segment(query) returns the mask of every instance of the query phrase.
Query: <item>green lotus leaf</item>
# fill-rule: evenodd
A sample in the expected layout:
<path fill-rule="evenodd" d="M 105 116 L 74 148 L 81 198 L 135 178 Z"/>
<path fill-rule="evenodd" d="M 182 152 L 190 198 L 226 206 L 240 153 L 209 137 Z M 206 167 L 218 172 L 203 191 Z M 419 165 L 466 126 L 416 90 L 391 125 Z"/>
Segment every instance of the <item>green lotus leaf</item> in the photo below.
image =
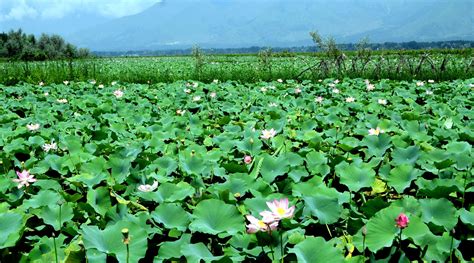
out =
<path fill-rule="evenodd" d="M 221 256 L 213 256 L 205 244 L 201 243 L 197 243 L 195 244 L 183 244 L 181 247 L 181 252 L 186 258 L 187 262 L 196 263 L 200 263 L 202 259 L 206 262 L 209 262 L 221 259 L 223 257 Z"/>
<path fill-rule="evenodd" d="M 312 151 L 306 155 L 306 161 L 307 167 L 309 171 L 312 175 L 319 175 L 324 176 L 328 174 L 330 170 L 329 166 L 327 164 L 328 161 L 326 155 L 324 154 L 325 153 Z"/>
<path fill-rule="evenodd" d="M 324 224 L 331 224 L 337 222 L 341 215 L 342 207 L 339 203 L 338 197 L 332 197 L 324 195 L 318 194 L 313 195 L 315 196 L 308 196 L 303 198 L 305 203 L 304 212 L 305 216 L 310 214 L 318 218 L 319 223 Z"/>
<path fill-rule="evenodd" d="M 11 247 L 15 246 L 17 242 L 21 237 L 23 233 L 25 226 L 26 219 L 20 214 L 16 212 L 7 212 L 5 213 L 0 213 L 0 249 Z"/>
<path fill-rule="evenodd" d="M 363 188 L 367 188 L 372 186 L 375 180 L 375 171 L 368 164 L 364 163 L 356 163 L 356 162 L 349 164 L 343 161 L 336 166 L 336 174 L 341 178 L 341 183 L 347 186 L 350 191 L 356 192 Z"/>
<path fill-rule="evenodd" d="M 87 195 L 87 201 L 90 206 L 92 206 L 95 211 L 103 217 L 106 213 L 111 207 L 110 192 L 108 188 L 106 187 L 99 187 L 97 188 L 88 190 Z"/>
<path fill-rule="evenodd" d="M 391 147 L 391 140 L 390 136 L 384 133 L 377 136 L 365 136 L 363 140 L 362 141 L 362 145 L 365 145 L 368 149 L 368 155 L 371 156 L 379 157 L 383 156 L 386 151 Z"/>
<path fill-rule="evenodd" d="M 422 213 L 422 218 L 425 223 L 432 223 L 439 226 L 444 227 L 448 231 L 454 228 L 457 223 L 458 219 L 458 213 L 456 209 L 452 203 L 448 200 L 444 198 L 439 199 L 423 199 L 419 200 L 420 205 Z"/>
<path fill-rule="evenodd" d="M 60 206 L 58 204 L 54 204 L 42 207 L 41 211 L 36 215 L 47 224 L 52 226 L 57 231 L 61 229 L 62 225 L 70 221 L 73 217 L 73 205 L 70 203 L 65 203 Z"/>
<path fill-rule="evenodd" d="M 235 206 L 227 204 L 220 200 L 213 199 L 209 199 L 200 202 L 194 209 L 192 215 L 193 219 L 189 227 L 190 230 L 215 235 L 221 233 L 225 233 L 231 235 L 245 230 L 245 224 L 242 215 L 238 211 Z"/>
<path fill-rule="evenodd" d="M 147 232 L 145 231 L 144 222 L 138 224 L 128 220 L 124 220 L 108 226 L 104 230 L 100 230 L 97 226 L 83 225 L 80 232 L 82 237 L 88 258 L 90 254 L 87 251 L 91 249 L 99 251 L 104 254 L 107 255 L 115 256 L 119 262 L 127 262 L 127 248 L 123 241 L 122 230 L 126 228 L 129 232 L 129 262 L 137 262 L 144 257 L 147 249 Z M 96 252 L 90 256 L 95 257 Z"/>
<path fill-rule="evenodd" d="M 412 165 L 408 164 L 403 164 L 392 169 L 387 177 L 388 185 L 392 187 L 399 193 L 403 193 L 403 192 L 406 188 L 410 186 L 411 182 L 421 176 L 423 172 L 421 170 L 415 169 Z"/>
<path fill-rule="evenodd" d="M 189 244 L 190 244 L 191 236 L 190 234 L 183 234 L 179 240 L 175 241 L 171 241 L 163 242 L 160 246 L 157 257 L 155 259 L 161 260 L 168 259 L 178 259 L 182 257 L 183 255 L 181 251 L 181 247 L 185 246 Z"/>
<path fill-rule="evenodd" d="M 162 223 L 167 229 L 175 228 L 182 231 L 186 230 L 190 220 L 190 216 L 180 205 L 176 204 L 165 203 L 158 206 L 151 214 L 152 218 L 159 223 Z"/>
<path fill-rule="evenodd" d="M 377 213 L 367 222 L 366 227 L 367 234 L 366 235 L 366 240 L 365 240 L 367 248 L 373 252 L 376 252 L 385 247 L 390 247 L 395 239 L 400 230 L 395 225 L 395 219 L 403 210 L 402 208 L 392 205 L 388 207 L 381 210 Z"/>
<path fill-rule="evenodd" d="M 405 164 L 412 165 L 417 161 L 420 156 L 420 148 L 417 146 L 409 146 L 411 147 L 403 148 L 395 148 L 395 149 L 392 154 L 392 162 L 396 165 L 403 165 Z"/>
<path fill-rule="evenodd" d="M 331 262 L 344 262 L 344 258 L 343 253 L 330 242 L 325 241 L 322 237 L 314 237 L 310 236 L 303 241 L 295 245 L 294 248 L 289 249 L 289 252 L 295 254 L 297 258 L 298 262 L 311 263 L 315 263 L 322 262 L 320 263 Z"/>
<path fill-rule="evenodd" d="M 278 176 L 286 174 L 289 170 L 289 165 L 288 160 L 283 156 L 275 157 L 268 155 L 266 155 L 262 158 L 264 158 L 260 171 L 261 174 L 264 180 L 269 183 L 272 183 L 275 179 Z"/>

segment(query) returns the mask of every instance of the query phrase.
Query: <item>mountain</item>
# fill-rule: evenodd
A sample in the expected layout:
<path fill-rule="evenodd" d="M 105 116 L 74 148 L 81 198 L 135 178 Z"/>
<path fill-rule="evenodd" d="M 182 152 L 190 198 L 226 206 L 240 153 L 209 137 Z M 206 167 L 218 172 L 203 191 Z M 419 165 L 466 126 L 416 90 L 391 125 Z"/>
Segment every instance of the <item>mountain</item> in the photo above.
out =
<path fill-rule="evenodd" d="M 295 46 L 312 44 L 308 32 L 318 30 L 321 34 L 334 36 L 338 42 L 355 42 L 366 36 L 373 42 L 430 41 L 457 40 L 474 40 L 474 2 L 470 0 L 389 0 L 383 1 L 367 0 L 194 0 L 163 0 L 150 8 L 138 14 L 107 21 L 65 36 L 70 41 L 79 46 L 87 47 L 95 51 L 113 51 L 167 49 L 187 48 L 196 44 L 206 48 L 225 48 L 255 46 Z"/>

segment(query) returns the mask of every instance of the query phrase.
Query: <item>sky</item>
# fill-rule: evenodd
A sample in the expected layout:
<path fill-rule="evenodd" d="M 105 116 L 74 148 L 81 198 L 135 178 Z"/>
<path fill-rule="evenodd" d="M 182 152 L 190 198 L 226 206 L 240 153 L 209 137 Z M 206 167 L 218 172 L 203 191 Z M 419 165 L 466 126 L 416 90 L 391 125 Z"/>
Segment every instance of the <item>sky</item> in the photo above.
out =
<path fill-rule="evenodd" d="M 14 21 L 21 22 L 22 20 L 37 19 L 59 19 L 78 12 L 91 14 L 108 18 L 117 18 L 138 13 L 146 9 L 160 0 L 0 0 L 0 22 L 10 22 Z"/>

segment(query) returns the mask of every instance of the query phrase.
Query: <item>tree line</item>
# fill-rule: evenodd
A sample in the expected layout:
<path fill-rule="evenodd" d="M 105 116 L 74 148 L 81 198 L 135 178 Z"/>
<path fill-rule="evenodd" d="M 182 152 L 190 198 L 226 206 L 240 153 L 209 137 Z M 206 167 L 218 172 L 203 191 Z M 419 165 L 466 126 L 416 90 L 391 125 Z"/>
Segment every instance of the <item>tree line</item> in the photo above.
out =
<path fill-rule="evenodd" d="M 0 33 L 0 58 L 5 58 L 9 60 L 36 61 L 63 59 L 72 59 L 89 57 L 91 54 L 89 50 L 84 48 L 78 48 L 70 43 L 66 42 L 61 36 L 55 34 L 49 35 L 44 33 L 37 37 L 32 34 L 26 34 L 20 29 L 16 30 L 12 30 L 6 33 Z"/>

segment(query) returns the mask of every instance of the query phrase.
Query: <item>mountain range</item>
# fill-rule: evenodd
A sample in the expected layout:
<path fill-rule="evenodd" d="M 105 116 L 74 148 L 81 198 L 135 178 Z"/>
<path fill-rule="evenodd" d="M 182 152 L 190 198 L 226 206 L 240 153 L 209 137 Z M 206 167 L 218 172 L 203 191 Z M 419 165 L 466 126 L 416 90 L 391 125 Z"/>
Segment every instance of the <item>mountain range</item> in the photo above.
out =
<path fill-rule="evenodd" d="M 233 48 L 255 46 L 299 46 L 312 44 L 308 32 L 317 30 L 322 36 L 332 36 L 340 43 L 356 42 L 367 36 L 373 42 L 435 41 L 458 40 L 474 40 L 474 1 L 470 0 L 317 0 L 163 0 L 142 12 L 134 15 L 104 21 L 100 20 L 94 25 L 89 19 L 83 28 L 75 32 L 63 32 L 63 36 L 69 41 L 81 47 L 87 47 L 94 51 L 111 51 L 177 49 L 198 45 L 204 48 Z"/>

